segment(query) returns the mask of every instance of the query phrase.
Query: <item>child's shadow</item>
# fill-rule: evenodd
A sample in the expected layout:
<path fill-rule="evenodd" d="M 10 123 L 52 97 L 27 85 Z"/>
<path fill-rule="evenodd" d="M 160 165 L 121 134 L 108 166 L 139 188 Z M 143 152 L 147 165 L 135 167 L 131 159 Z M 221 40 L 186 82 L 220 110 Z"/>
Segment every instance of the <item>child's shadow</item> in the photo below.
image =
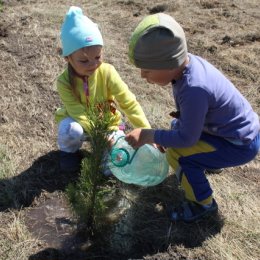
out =
<path fill-rule="evenodd" d="M 63 173 L 59 169 L 59 151 L 52 151 L 40 157 L 32 163 L 31 167 L 30 167 L 18 175 L 8 179 L 0 179 L 0 211 L 3 211 L 7 209 L 18 209 L 22 207 L 26 207 L 31 205 L 36 197 L 38 197 L 43 191 L 52 192 L 59 190 L 64 191 L 68 184 L 69 183 L 77 179 L 77 174 Z"/>

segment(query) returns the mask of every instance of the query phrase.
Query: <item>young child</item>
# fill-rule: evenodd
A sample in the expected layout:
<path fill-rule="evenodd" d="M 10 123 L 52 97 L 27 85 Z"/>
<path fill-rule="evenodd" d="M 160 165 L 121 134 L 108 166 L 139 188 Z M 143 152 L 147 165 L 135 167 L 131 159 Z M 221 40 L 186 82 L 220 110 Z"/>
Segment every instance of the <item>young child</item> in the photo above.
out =
<path fill-rule="evenodd" d="M 177 110 L 174 114 L 177 118 L 173 122 L 170 130 L 150 129 L 135 129 L 125 136 L 130 145 L 136 148 L 148 143 L 154 143 L 166 148 L 167 160 L 174 170 L 185 194 L 186 200 L 179 206 L 174 208 L 169 214 L 171 221 L 193 222 L 207 215 L 217 211 L 218 207 L 212 195 L 212 190 L 205 174 L 206 169 L 217 169 L 245 164 L 254 158 L 258 153 L 260 144 L 259 125 L 259 119 L 249 103 L 234 86 L 219 70 L 202 58 L 188 53 L 184 31 L 180 25 L 169 15 L 161 13 L 145 17 L 133 32 L 129 46 L 129 57 L 132 63 L 141 70 L 141 77 L 152 83 L 164 86 L 171 83 Z"/>
<path fill-rule="evenodd" d="M 114 105 L 117 105 L 120 109 L 128 118 L 133 127 L 144 128 L 150 128 L 149 122 L 146 118 L 142 109 L 135 97 L 129 90 L 127 85 L 123 82 L 115 69 L 112 65 L 102 62 L 102 54 L 103 40 L 97 25 L 91 21 L 88 17 L 84 16 L 82 10 L 78 7 L 72 6 L 67 13 L 61 29 L 62 55 L 68 63 L 68 68 L 57 78 L 57 87 L 59 95 L 63 104 L 62 108 L 56 109 L 55 118 L 59 124 L 58 133 L 58 143 L 60 150 L 60 167 L 62 171 L 75 171 L 79 170 L 81 160 L 79 150 L 89 130 L 90 122 L 86 112 L 88 108 L 88 100 L 93 100 L 98 105 L 107 102 L 111 105 L 111 115 L 114 119 L 112 124 L 110 130 L 118 131 L 123 130 L 122 123 L 121 114 Z"/>

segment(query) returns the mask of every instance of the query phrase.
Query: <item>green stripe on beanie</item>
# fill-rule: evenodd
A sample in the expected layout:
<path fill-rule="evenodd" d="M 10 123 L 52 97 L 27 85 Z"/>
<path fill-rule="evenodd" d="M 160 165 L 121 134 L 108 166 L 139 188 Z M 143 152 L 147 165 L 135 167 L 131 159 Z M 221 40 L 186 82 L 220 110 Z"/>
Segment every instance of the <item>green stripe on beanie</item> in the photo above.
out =
<path fill-rule="evenodd" d="M 141 21 L 134 31 L 131 37 L 129 45 L 129 51 L 128 55 L 131 63 L 135 64 L 134 53 L 134 52 L 136 45 L 137 42 L 143 34 L 144 32 L 150 28 L 159 24 L 159 20 L 157 15 L 155 14 L 156 15 L 151 15 L 146 17 L 146 18 Z"/>
<path fill-rule="evenodd" d="M 159 70 L 164 69 L 171 69 L 180 67 L 184 62 L 187 57 L 187 46 L 184 32 L 181 26 L 175 21 L 173 17 L 163 13 L 159 13 L 157 14 L 148 16 L 143 19 L 134 31 L 130 40 L 129 49 L 129 56 L 130 60 L 136 67 L 146 69 L 155 69 Z"/>

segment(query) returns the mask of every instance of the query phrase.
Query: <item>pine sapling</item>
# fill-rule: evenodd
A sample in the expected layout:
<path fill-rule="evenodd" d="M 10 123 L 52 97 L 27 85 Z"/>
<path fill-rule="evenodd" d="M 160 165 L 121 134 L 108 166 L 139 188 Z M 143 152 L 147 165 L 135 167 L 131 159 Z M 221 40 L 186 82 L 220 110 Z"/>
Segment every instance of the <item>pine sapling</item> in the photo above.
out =
<path fill-rule="evenodd" d="M 81 223 L 86 224 L 86 229 L 93 235 L 102 225 L 104 220 L 103 215 L 105 214 L 107 197 L 111 196 L 113 190 L 107 178 L 102 172 L 104 163 L 104 159 L 109 147 L 108 141 L 109 127 L 113 119 L 113 115 L 110 110 L 110 106 L 108 103 L 104 103 L 97 105 L 90 101 L 87 113 L 90 124 L 90 129 L 88 134 L 88 138 L 90 142 L 90 151 L 87 156 L 83 159 L 81 167 L 81 173 L 78 181 L 74 184 L 70 184 L 66 190 L 68 198 L 74 211 L 78 217 Z"/>

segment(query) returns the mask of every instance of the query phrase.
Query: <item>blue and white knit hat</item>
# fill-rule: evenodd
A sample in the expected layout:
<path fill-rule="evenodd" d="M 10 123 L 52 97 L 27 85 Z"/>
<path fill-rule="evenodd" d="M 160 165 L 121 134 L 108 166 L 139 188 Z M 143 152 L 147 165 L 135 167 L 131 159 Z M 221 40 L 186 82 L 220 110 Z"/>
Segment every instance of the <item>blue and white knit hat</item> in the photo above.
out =
<path fill-rule="evenodd" d="M 103 39 L 97 24 L 91 21 L 88 17 L 84 15 L 81 8 L 75 6 L 71 6 L 64 20 L 61 30 L 62 54 L 65 57 L 82 48 L 95 45 L 99 45 L 103 46 Z"/>

